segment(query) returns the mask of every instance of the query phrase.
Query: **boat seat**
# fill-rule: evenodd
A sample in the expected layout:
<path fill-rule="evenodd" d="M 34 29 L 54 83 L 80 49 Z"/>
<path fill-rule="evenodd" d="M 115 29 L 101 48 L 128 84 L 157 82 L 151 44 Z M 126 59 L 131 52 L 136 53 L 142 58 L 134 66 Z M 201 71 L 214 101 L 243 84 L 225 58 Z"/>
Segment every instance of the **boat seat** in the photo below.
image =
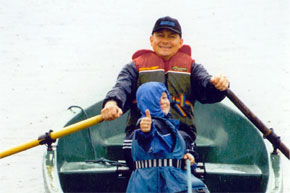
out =
<path fill-rule="evenodd" d="M 60 169 L 60 173 L 62 174 L 66 174 L 83 173 L 113 173 L 117 171 L 117 167 L 106 167 L 102 164 L 89 162 L 65 162 Z"/>
<path fill-rule="evenodd" d="M 198 163 L 196 171 L 198 173 L 205 173 L 205 175 L 217 175 L 219 174 L 226 175 L 249 176 L 262 176 L 262 171 L 255 165 L 234 164 L 229 164 L 215 163 Z"/>
<path fill-rule="evenodd" d="M 109 164 L 105 162 L 99 162 L 97 163 L 93 161 L 87 162 L 64 162 L 59 171 L 59 176 L 62 183 L 62 189 L 66 192 L 95 192 L 96 189 L 100 192 L 125 192 L 127 185 L 129 177 L 129 168 L 122 165 L 125 162 L 120 162 L 120 165 Z M 111 185 L 114 184 L 114 186 Z"/>
<path fill-rule="evenodd" d="M 118 164 L 113 165 L 109 163 L 105 162 L 98 162 L 90 161 L 88 162 L 66 162 L 61 166 L 60 171 L 60 177 L 63 181 L 63 188 L 67 190 L 72 190 L 77 188 L 84 189 L 89 192 L 91 190 L 86 187 L 82 187 L 82 183 L 76 184 L 71 184 L 71 181 L 76 181 L 85 182 L 89 177 L 95 181 L 93 183 L 96 189 L 102 188 L 101 184 L 107 184 L 116 183 L 120 185 L 120 190 L 125 190 L 128 180 L 129 172 L 129 168 L 124 165 L 124 161 L 115 162 Z M 196 172 L 196 176 L 201 178 L 207 185 L 209 189 L 214 188 L 221 186 L 229 191 L 244 191 L 253 190 L 257 189 L 257 185 L 261 180 L 263 175 L 261 170 L 255 165 L 228 164 L 214 163 L 208 163 L 200 164 L 199 162 Z"/>
<path fill-rule="evenodd" d="M 261 187 L 261 183 L 263 176 L 261 169 L 256 165 L 234 164 L 212 163 L 204 163 L 203 167 L 198 166 L 196 170 L 196 176 L 202 179 L 207 185 L 209 189 L 218 192 L 257 192 Z"/>
<path fill-rule="evenodd" d="M 262 171 L 255 165 L 230 164 L 212 163 L 199 163 L 196 170 L 197 173 L 205 173 L 205 175 L 225 175 L 227 176 L 231 175 L 242 176 L 262 176 Z M 64 174 L 83 173 L 109 173 L 124 172 L 129 171 L 129 168 L 125 166 L 119 165 L 115 165 L 95 163 L 93 161 L 91 162 L 65 162 L 60 169 L 60 173 Z M 124 161 L 120 161 L 119 163 L 124 163 Z"/>

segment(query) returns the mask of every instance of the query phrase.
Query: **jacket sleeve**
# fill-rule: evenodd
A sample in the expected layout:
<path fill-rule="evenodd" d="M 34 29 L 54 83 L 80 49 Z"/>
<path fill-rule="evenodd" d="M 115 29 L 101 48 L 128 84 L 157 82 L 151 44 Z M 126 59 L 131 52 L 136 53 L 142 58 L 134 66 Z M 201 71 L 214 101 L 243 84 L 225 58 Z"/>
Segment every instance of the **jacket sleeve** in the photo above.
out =
<path fill-rule="evenodd" d="M 135 137 L 141 147 L 146 151 L 148 151 L 150 149 L 151 145 L 151 143 L 155 134 L 155 131 L 151 129 L 151 131 L 147 133 L 142 132 L 141 129 L 137 129 L 139 130 L 136 130 L 136 134 Z"/>
<path fill-rule="evenodd" d="M 107 94 L 103 102 L 103 107 L 107 101 L 112 100 L 116 101 L 118 105 L 124 112 L 128 110 L 130 104 L 135 98 L 136 91 L 137 87 L 138 71 L 137 72 L 136 66 L 134 62 L 131 63 L 126 65 L 125 65 L 119 74 L 117 78 L 116 84 L 114 86 Z"/>
<path fill-rule="evenodd" d="M 194 93 L 195 97 L 199 102 L 204 103 L 212 103 L 219 102 L 225 98 L 225 91 L 221 91 L 217 90 L 210 80 L 211 77 L 206 70 L 201 64 L 194 63 L 192 68 L 191 77 L 191 83 L 192 93 Z"/>
<path fill-rule="evenodd" d="M 179 130 L 179 132 L 183 138 L 185 142 L 186 148 L 186 153 L 189 153 L 192 154 L 195 158 L 197 162 L 199 158 L 197 151 L 195 142 L 196 130 L 196 129 L 192 127 L 188 127 L 188 126 L 182 123 L 180 123 Z"/>

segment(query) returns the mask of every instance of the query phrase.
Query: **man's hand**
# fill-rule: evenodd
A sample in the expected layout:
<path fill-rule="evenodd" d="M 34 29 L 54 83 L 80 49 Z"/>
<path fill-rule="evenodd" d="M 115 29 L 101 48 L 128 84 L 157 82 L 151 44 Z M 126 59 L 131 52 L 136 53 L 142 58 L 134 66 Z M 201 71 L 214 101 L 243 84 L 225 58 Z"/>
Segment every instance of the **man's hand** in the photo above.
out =
<path fill-rule="evenodd" d="M 217 89 L 221 91 L 225 91 L 228 87 L 229 86 L 229 82 L 227 78 L 223 75 L 221 74 L 217 74 L 219 75 L 212 76 L 210 80 L 215 87 Z"/>
<path fill-rule="evenodd" d="M 190 165 L 193 165 L 195 163 L 195 159 L 193 155 L 189 153 L 186 153 L 184 156 L 185 161 L 186 160 L 189 159 L 190 161 Z"/>
<path fill-rule="evenodd" d="M 152 120 L 151 119 L 150 111 L 148 109 L 144 112 L 146 113 L 146 117 L 143 117 L 141 120 L 140 124 L 140 128 L 142 132 L 149 132 L 151 129 Z"/>
<path fill-rule="evenodd" d="M 116 101 L 107 101 L 104 107 L 101 111 L 101 114 L 104 120 L 113 120 L 119 117 L 123 114 L 122 110 L 118 107 Z"/>

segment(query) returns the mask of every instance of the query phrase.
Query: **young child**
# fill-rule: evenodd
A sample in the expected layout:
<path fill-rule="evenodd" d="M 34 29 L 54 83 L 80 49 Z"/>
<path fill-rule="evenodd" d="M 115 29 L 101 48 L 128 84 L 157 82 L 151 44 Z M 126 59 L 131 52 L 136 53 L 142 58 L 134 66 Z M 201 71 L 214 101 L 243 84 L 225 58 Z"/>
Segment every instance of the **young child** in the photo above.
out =
<path fill-rule="evenodd" d="M 163 192 L 161 193 L 187 192 L 187 174 L 182 163 L 186 159 L 190 159 L 191 165 L 195 162 L 193 157 L 190 153 L 186 153 L 186 145 L 184 140 L 178 131 L 179 125 L 179 120 L 174 120 L 169 118 L 170 104 L 170 95 L 163 83 L 155 82 L 148 82 L 139 87 L 136 94 L 137 104 L 142 116 L 136 125 L 141 129 L 136 130 L 133 137 L 132 146 L 132 157 L 136 168 L 132 173 L 127 188 L 128 193 L 134 192 L 138 193 L 145 192 Z M 195 176 L 191 175 L 192 192 L 209 192 L 205 184 Z"/>

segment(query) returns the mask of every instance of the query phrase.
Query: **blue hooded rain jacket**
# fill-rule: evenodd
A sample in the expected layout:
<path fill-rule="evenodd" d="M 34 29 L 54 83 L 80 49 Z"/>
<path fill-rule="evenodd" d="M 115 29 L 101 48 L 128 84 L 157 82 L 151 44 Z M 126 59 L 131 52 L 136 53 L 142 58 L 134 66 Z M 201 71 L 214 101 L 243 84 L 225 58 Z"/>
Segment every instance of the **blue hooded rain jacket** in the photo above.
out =
<path fill-rule="evenodd" d="M 127 188 L 127 193 L 160 192 L 164 193 L 166 192 L 170 193 L 188 191 L 187 182 L 187 175 L 186 170 L 180 167 L 168 166 L 152 166 L 153 160 L 163 159 L 170 160 L 182 160 L 186 152 L 186 149 L 184 140 L 178 131 L 179 124 L 178 120 L 169 119 L 168 116 L 163 113 L 160 106 L 160 100 L 162 92 L 166 92 L 170 100 L 170 95 L 163 83 L 155 82 L 149 82 L 140 86 L 136 95 L 138 107 L 143 117 L 145 117 L 145 110 L 149 109 L 152 120 L 151 131 L 147 133 L 142 132 L 140 129 L 135 130 L 132 143 L 132 149 L 131 151 L 133 160 L 136 164 L 136 168 L 132 173 Z M 196 190 L 207 192 L 207 188 L 204 183 L 193 175 L 191 177 L 193 193 L 198 191 Z M 151 160 L 150 165 L 147 163 L 138 168 L 138 163 L 145 160 L 147 161 Z"/>

